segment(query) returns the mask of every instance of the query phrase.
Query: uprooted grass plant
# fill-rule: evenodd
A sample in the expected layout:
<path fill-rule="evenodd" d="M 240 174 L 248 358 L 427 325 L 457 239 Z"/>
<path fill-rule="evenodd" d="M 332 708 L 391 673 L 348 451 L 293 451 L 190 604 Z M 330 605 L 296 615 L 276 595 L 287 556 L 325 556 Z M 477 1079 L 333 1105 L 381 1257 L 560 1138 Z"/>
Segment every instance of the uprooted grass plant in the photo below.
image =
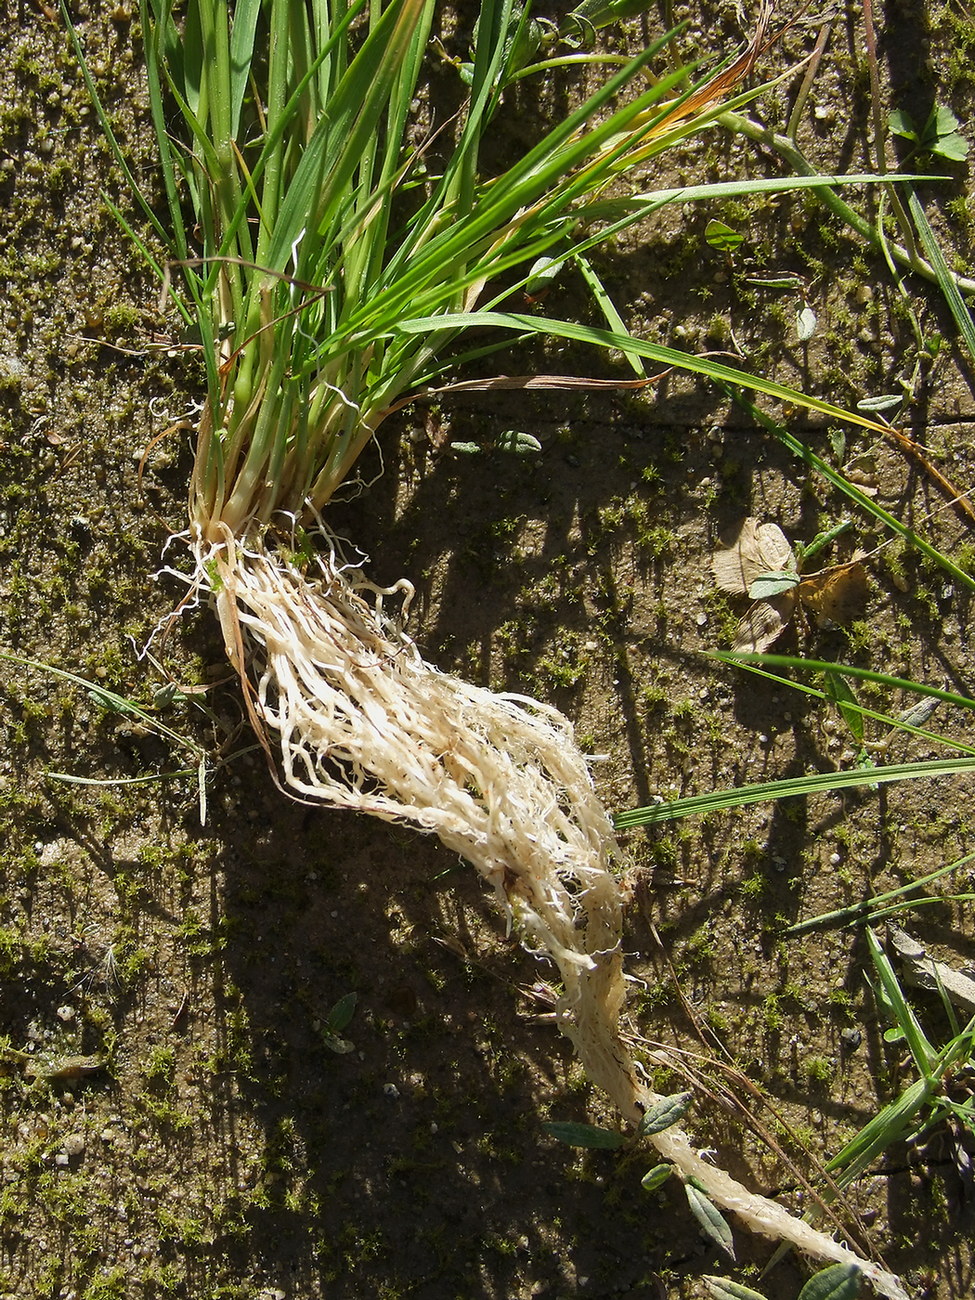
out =
<path fill-rule="evenodd" d="M 328 506 L 389 414 L 423 393 L 449 391 L 448 375 L 466 360 L 485 357 L 513 338 L 548 336 L 622 352 L 643 381 L 645 361 L 675 366 L 879 430 L 875 421 L 724 365 L 631 338 L 588 261 L 587 253 L 666 203 L 824 183 L 821 177 L 644 192 L 634 183 L 657 155 L 713 121 L 768 40 L 761 29 L 745 53 L 708 77 L 691 68 L 651 71 L 669 36 L 627 61 L 608 59 L 608 79 L 504 171 L 486 176 L 480 155 L 487 132 L 502 131 L 516 81 L 569 61 L 599 58 L 580 49 L 604 22 L 639 9 L 629 0 L 583 5 L 558 28 L 537 22 L 515 0 L 488 0 L 480 6 L 469 59 L 447 60 L 431 33 L 441 7 L 429 0 L 294 4 L 284 0 L 192 0 L 176 13 L 167 0 L 141 0 L 150 100 L 160 151 L 168 217 L 162 222 L 129 178 L 165 255 L 138 239 L 185 321 L 199 331 L 207 380 L 186 531 L 195 589 L 215 602 L 229 659 L 240 676 L 250 716 L 268 749 L 278 744 L 282 785 L 297 797 L 413 823 L 474 863 L 523 939 L 556 960 L 563 984 L 558 1016 L 587 1072 L 631 1122 L 654 1110 L 655 1098 L 642 1086 L 618 1027 L 624 996 L 614 830 L 565 719 L 542 703 L 471 686 L 426 664 L 390 609 L 408 589 L 379 590 L 328 528 Z M 822 1258 L 850 1260 L 850 1251 L 707 1164 L 677 1128 L 643 1129 L 684 1180 L 756 1228 Z M 504 309 L 542 260 L 578 266 L 607 324 L 604 329 Z M 459 109 L 443 117 L 426 93 L 429 58 L 453 70 Z M 886 1295 L 902 1295 L 898 1282 L 873 1264 L 856 1261 Z"/>

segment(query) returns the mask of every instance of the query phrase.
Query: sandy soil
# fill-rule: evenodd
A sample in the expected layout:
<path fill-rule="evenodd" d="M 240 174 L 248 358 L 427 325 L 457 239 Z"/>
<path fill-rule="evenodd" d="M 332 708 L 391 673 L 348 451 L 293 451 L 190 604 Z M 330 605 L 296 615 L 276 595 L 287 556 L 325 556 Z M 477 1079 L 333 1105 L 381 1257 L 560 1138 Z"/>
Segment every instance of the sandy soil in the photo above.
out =
<path fill-rule="evenodd" d="M 59 17 L 26 2 L 0 16 L 0 649 L 49 665 L 36 671 L 6 662 L 0 693 L 0 1297 L 507 1300 L 703 1295 L 702 1274 L 736 1276 L 776 1300 L 795 1297 L 808 1271 L 789 1259 L 758 1280 L 770 1249 L 738 1232 L 738 1270 L 702 1237 L 677 1185 L 645 1193 L 648 1150 L 574 1152 L 545 1134 L 548 1119 L 614 1123 L 547 1019 L 552 971 L 509 940 L 468 867 L 419 834 L 288 802 L 256 750 L 210 614 L 192 610 L 140 654 L 186 588 L 160 571 L 164 541 L 182 528 L 199 376 L 193 347 L 157 309 L 157 289 L 111 212 L 133 206 L 96 121 Z M 672 375 L 653 396 L 481 395 L 408 412 L 384 442 L 385 476 L 334 514 L 337 528 L 369 553 L 380 582 L 407 576 L 418 586 L 411 631 L 435 663 L 559 704 L 576 723 L 607 805 L 617 811 L 681 795 L 851 764 L 851 739 L 835 709 L 707 658 L 728 642 L 741 608 L 712 590 L 710 553 L 747 513 L 777 522 L 794 542 L 851 515 L 850 546 L 872 551 L 888 539 L 716 389 Z M 787 936 L 789 924 L 907 882 L 971 850 L 968 781 L 958 778 L 771 804 L 626 834 L 631 1030 L 647 1068 L 662 1091 L 686 1086 L 678 1048 L 696 1053 L 695 1141 L 756 1188 L 805 1205 L 799 1183 L 916 1076 L 901 1046 L 884 1042 L 862 934 L 847 928 Z M 745 365 L 843 404 L 893 391 L 921 365 L 907 426 L 952 483 L 968 487 L 975 461 L 969 371 L 936 293 L 915 277 L 904 285 L 923 340 L 944 339 L 927 362 L 885 263 L 809 199 L 673 210 L 599 263 L 633 330 L 696 350 L 740 348 Z M 920 1297 L 972 1294 L 970 1138 L 942 1126 L 922 1143 L 894 1146 L 853 1189 L 843 1215 Z M 899 544 L 872 555 L 868 604 L 846 630 L 800 614 L 779 647 L 868 666 L 972 695 L 966 587 Z M 975 30 L 962 12 L 891 7 L 880 60 L 890 102 L 922 120 L 935 99 L 966 119 L 974 88 L 961 57 Z M 865 473 L 882 505 L 962 564 L 972 560 L 971 533 L 925 470 L 888 444 L 787 415 L 819 456 Z M 800 138 L 824 167 L 869 168 L 869 100 L 861 18 L 838 19 Z M 132 14 L 82 3 L 71 11 L 133 174 L 154 194 L 153 151 Z M 715 131 L 652 182 L 782 171 L 768 154 Z M 974 956 L 970 906 L 947 901 L 908 916 L 908 926 L 955 966 Z M 967 166 L 923 192 L 953 258 L 966 265 L 971 213 Z M 510 429 L 533 433 L 544 447 L 535 457 L 451 454 L 449 440 L 491 440 Z M 686 48 L 737 39 L 731 6 L 693 18 Z M 138 703 L 182 738 L 167 743 L 133 715 L 105 709 L 98 686 Z M 569 348 L 536 362 L 576 373 L 624 374 Z M 706 241 L 712 216 L 745 235 L 732 259 Z M 767 121 L 782 123 L 797 86 L 793 78 L 761 101 Z M 791 61 L 810 49 L 819 27 L 808 18 L 783 43 Z M 924 757 L 935 748 L 907 737 L 890 742 L 889 762 Z M 968 715 L 945 706 L 930 725 L 970 738 Z M 938 1043 L 949 1034 L 935 997 L 917 1003 Z M 756 276 L 802 276 L 807 292 L 755 287 Z M 911 697 L 879 688 L 864 698 L 895 715 Z M 795 334 L 804 301 L 819 319 L 806 345 Z M 553 311 L 572 311 L 579 285 L 554 289 Z M 207 757 L 206 822 L 201 825 L 196 764 Z M 52 667 L 84 677 L 97 693 L 51 674 Z M 958 893 L 972 887 L 965 867 L 950 879 Z M 177 543 L 164 563 L 186 567 Z"/>

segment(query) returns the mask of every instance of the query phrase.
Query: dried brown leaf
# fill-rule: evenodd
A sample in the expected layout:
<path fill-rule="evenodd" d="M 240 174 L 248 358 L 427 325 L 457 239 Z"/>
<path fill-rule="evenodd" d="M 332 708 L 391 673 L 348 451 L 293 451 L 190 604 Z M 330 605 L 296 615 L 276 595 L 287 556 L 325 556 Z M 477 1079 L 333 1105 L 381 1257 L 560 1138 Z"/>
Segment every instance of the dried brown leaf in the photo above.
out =
<path fill-rule="evenodd" d="M 733 648 L 734 653 L 763 653 L 781 634 L 790 622 L 796 606 L 796 597 L 792 590 L 775 597 L 754 602 L 739 623 Z"/>
<path fill-rule="evenodd" d="M 712 558 L 712 569 L 716 584 L 720 589 L 739 594 L 747 594 L 754 580 L 765 574 L 796 568 L 795 557 L 791 545 L 782 530 L 775 524 L 760 522 L 756 517 L 747 517 L 741 526 L 738 536 L 730 548 L 715 551 Z"/>
<path fill-rule="evenodd" d="M 845 626 L 864 616 L 869 591 L 866 567 L 857 558 L 850 562 L 804 579 L 798 584 L 796 591 L 803 604 L 817 614 L 821 623 Z"/>

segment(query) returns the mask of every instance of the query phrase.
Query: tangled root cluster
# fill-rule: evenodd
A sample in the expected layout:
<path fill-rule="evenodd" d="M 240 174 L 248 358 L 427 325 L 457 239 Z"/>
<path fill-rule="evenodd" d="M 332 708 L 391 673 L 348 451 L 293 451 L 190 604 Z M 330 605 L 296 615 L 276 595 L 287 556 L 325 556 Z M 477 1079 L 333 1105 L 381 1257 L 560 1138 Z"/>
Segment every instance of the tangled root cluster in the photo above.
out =
<path fill-rule="evenodd" d="M 492 692 L 436 670 L 383 612 L 383 597 L 393 593 L 375 588 L 329 544 L 311 575 L 278 550 L 238 542 L 227 530 L 197 547 L 198 575 L 214 594 L 229 658 L 240 673 L 258 732 L 277 736 L 286 788 L 298 797 L 418 826 L 470 861 L 492 888 L 509 924 L 525 943 L 556 962 L 564 989 L 558 1005 L 558 1025 L 573 1043 L 590 1081 L 602 1089 L 631 1124 L 659 1099 L 641 1084 L 619 1028 L 625 993 L 621 950 L 622 898 L 612 867 L 617 852 L 611 821 L 596 795 L 585 759 L 575 743 L 570 723 L 559 712 L 527 697 Z M 754 1194 L 696 1154 L 683 1131 L 670 1127 L 650 1140 L 685 1180 L 693 1179 L 718 1205 L 737 1214 L 753 1231 L 790 1243 L 816 1258 L 856 1262 L 884 1296 L 907 1300 L 899 1280 L 765 1198 Z"/>

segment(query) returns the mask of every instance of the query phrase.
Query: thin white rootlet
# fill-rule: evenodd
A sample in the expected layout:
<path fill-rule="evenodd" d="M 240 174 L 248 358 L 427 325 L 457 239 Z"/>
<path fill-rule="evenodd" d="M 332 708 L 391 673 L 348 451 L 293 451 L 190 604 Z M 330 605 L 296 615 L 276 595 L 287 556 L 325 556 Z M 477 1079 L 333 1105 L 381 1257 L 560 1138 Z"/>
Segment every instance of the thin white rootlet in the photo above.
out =
<path fill-rule="evenodd" d="M 321 559 L 319 576 L 312 579 L 258 544 L 243 548 L 228 532 L 218 544 L 196 549 L 199 580 L 214 592 L 229 659 L 242 673 L 249 658 L 257 687 L 249 687 L 259 721 L 280 743 L 285 784 L 301 798 L 412 824 L 437 835 L 447 847 L 471 861 L 492 888 L 506 917 L 525 941 L 556 961 L 565 990 L 558 1007 L 559 1026 L 572 1041 L 590 1080 L 602 1089 L 631 1123 L 657 1099 L 640 1084 L 619 1030 L 625 992 L 621 954 L 622 900 L 611 866 L 616 850 L 611 820 L 596 795 L 585 759 L 575 743 L 570 723 L 554 709 L 522 696 L 497 694 L 441 672 L 424 661 L 412 641 L 390 624 L 359 568 L 342 565 L 333 547 Z M 878 1291 L 894 1300 L 908 1300 L 899 1280 L 765 1198 L 755 1195 L 695 1153 L 685 1133 L 672 1127 L 651 1138 L 661 1155 L 750 1228 L 822 1259 L 856 1262 Z"/>

